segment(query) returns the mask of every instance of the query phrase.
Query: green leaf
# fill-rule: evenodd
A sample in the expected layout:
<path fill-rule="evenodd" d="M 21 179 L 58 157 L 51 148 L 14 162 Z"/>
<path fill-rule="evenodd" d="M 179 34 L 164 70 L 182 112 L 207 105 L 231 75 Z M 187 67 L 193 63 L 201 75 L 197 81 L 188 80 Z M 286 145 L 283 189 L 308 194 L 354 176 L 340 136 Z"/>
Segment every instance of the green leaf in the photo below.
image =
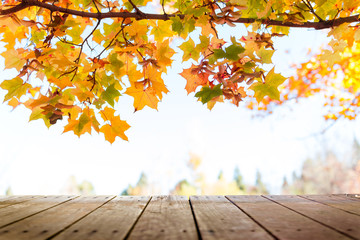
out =
<path fill-rule="evenodd" d="M 33 43 L 37 44 L 44 39 L 47 34 L 44 30 L 33 30 L 31 33 L 31 37 L 30 41 L 35 42 Z"/>
<path fill-rule="evenodd" d="M 20 77 L 16 77 L 16 78 L 10 80 L 6 80 L 1 83 L 0 87 L 5 90 L 8 90 L 8 93 L 5 95 L 4 102 L 10 99 L 15 96 L 15 97 L 19 98 L 18 99 L 25 94 L 26 94 L 27 89 L 31 88 L 32 87 L 30 84 L 26 83 L 24 83 L 22 79 Z"/>
<path fill-rule="evenodd" d="M 183 32 L 184 28 L 183 24 L 180 18 L 181 17 L 175 16 L 177 17 L 171 17 L 170 19 L 172 22 L 172 30 L 176 32 L 179 35 Z"/>
<path fill-rule="evenodd" d="M 207 103 L 215 97 L 223 95 L 223 93 L 221 89 L 221 84 L 217 85 L 213 88 L 213 89 L 207 86 L 202 87 L 202 89 L 194 95 L 196 96 L 194 97 L 198 97 L 203 104 Z"/>
<path fill-rule="evenodd" d="M 209 12 L 209 9 L 204 7 L 199 7 L 201 8 L 190 8 L 186 9 L 186 12 L 185 10 L 184 14 L 189 15 L 193 15 L 195 17 L 199 17 L 203 15 L 208 12 Z"/>
<path fill-rule="evenodd" d="M 67 30 L 67 34 L 72 38 L 72 42 L 79 43 L 77 42 L 82 42 L 81 34 L 82 34 L 83 29 L 79 26 L 74 26 L 69 30 Z"/>
<path fill-rule="evenodd" d="M 84 113 L 82 113 L 81 117 L 80 115 L 78 126 L 77 124 L 74 128 L 74 133 L 79 136 L 85 126 L 89 121 L 90 123 L 90 118 Z"/>
<path fill-rule="evenodd" d="M 33 109 L 31 114 L 29 118 L 29 122 L 35 120 L 42 119 L 47 127 L 49 128 L 51 126 L 50 121 L 48 117 L 50 116 L 51 113 L 47 115 L 49 115 L 49 116 L 47 116 L 42 113 L 44 111 L 40 106 L 38 107 L 37 107 Z"/>
<path fill-rule="evenodd" d="M 215 58 L 219 59 L 223 58 L 226 58 L 230 60 L 235 61 L 239 60 L 240 57 L 238 55 L 244 52 L 246 50 L 243 47 L 238 45 L 233 44 L 231 45 L 225 49 L 225 51 L 221 49 L 215 49 L 213 50 Z"/>
<path fill-rule="evenodd" d="M 189 33 L 190 33 L 195 30 L 195 23 L 196 23 L 195 19 L 191 18 L 189 19 L 187 19 L 184 24 L 184 28 L 188 34 Z"/>
<path fill-rule="evenodd" d="M 236 61 L 239 60 L 240 57 L 238 55 L 244 52 L 245 50 L 246 49 L 241 46 L 232 44 L 233 45 L 231 45 L 225 49 L 226 51 L 226 55 L 225 57 L 230 60 Z"/>
<path fill-rule="evenodd" d="M 280 74 L 275 74 L 274 72 L 274 68 L 272 68 L 265 78 L 265 82 L 257 82 L 253 83 L 250 87 L 255 93 L 255 97 L 258 102 L 261 102 L 264 97 L 267 96 L 274 100 L 280 100 L 280 93 L 277 87 L 287 79 Z"/>
<path fill-rule="evenodd" d="M 221 49 L 215 49 L 213 50 L 214 54 L 214 57 L 217 59 L 225 58 L 226 57 L 226 53 Z"/>
<path fill-rule="evenodd" d="M 121 95 L 120 94 L 118 90 L 114 87 L 114 84 L 112 84 L 101 94 L 101 98 L 107 102 L 113 107 L 114 107 L 114 98 L 115 98 Z"/>
<path fill-rule="evenodd" d="M 118 54 L 116 53 L 114 53 L 110 55 L 109 56 L 110 67 L 111 71 L 116 75 L 114 76 L 118 76 L 120 75 L 120 71 L 121 69 L 124 65 L 124 63 L 117 58 Z"/>

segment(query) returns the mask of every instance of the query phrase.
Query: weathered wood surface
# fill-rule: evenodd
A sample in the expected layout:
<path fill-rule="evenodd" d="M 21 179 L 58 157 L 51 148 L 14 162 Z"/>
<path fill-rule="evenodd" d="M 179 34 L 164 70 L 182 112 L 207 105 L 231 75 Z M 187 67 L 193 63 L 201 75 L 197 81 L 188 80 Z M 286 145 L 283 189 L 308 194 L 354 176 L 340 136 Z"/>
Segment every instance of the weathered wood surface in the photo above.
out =
<path fill-rule="evenodd" d="M 293 196 L 270 195 L 266 196 L 193 196 L 189 199 L 182 196 L 155 196 L 151 197 L 119 196 L 14 196 L 8 197 L 0 196 L 0 240 L 25 239 L 52 239 L 57 240 L 64 239 L 68 240 L 95 239 L 247 239 L 280 239 L 337 239 L 360 239 L 360 201 L 356 194 L 350 195 L 315 195 Z"/>
<path fill-rule="evenodd" d="M 154 196 L 151 200 L 143 213 L 129 235 L 129 239 L 197 239 L 197 233 L 191 209 L 187 198 L 182 196 Z"/>
<path fill-rule="evenodd" d="M 268 198 L 273 200 L 286 207 L 300 214 L 307 216 L 313 220 L 321 223 L 340 232 L 345 235 L 356 239 L 360 239 L 360 216 L 354 215 L 336 208 L 316 202 L 297 196 L 268 196 Z"/>
<path fill-rule="evenodd" d="M 274 239 L 268 233 L 235 205 L 223 196 L 194 196 L 189 198 L 193 209 L 200 233 L 203 239 L 237 239 L 241 240 L 261 239 L 265 240 L 270 239 Z"/>
<path fill-rule="evenodd" d="M 228 196 L 229 200 L 233 201 L 236 205 L 251 216 L 256 221 L 271 233 L 279 239 L 292 239 L 296 240 L 303 239 L 311 239 L 324 240 L 331 239 L 335 240 L 346 239 L 351 239 L 336 231 L 310 219 L 308 217 L 301 215 L 266 198 L 259 196 Z"/>

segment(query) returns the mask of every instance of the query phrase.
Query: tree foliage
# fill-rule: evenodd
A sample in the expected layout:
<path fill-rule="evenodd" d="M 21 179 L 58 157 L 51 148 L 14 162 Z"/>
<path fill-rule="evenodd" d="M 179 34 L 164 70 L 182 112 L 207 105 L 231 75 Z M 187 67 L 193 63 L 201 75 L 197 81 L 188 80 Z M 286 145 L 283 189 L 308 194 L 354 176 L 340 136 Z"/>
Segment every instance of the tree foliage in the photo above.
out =
<path fill-rule="evenodd" d="M 221 170 L 217 179 L 213 180 L 209 179 L 206 173 L 202 168 L 202 158 L 195 154 L 190 154 L 190 158 L 187 165 L 190 176 L 177 182 L 174 187 L 170 190 L 170 194 L 190 196 L 193 195 L 225 195 L 248 194 L 268 194 L 270 193 L 261 179 L 261 174 L 258 170 L 256 173 L 256 181 L 254 185 L 245 183 L 238 167 L 234 168 L 234 175 L 232 180 L 227 179 Z M 121 195 L 143 195 L 162 194 L 165 189 L 162 189 L 156 184 L 148 180 L 147 176 L 142 172 L 135 186 L 130 185 L 122 191 Z"/>
<path fill-rule="evenodd" d="M 307 159 L 303 164 L 300 175 L 298 177 L 294 172 L 293 178 L 290 184 L 287 181 L 285 177 L 282 188 L 282 194 L 327 194 L 331 193 L 335 194 L 346 193 L 358 193 L 360 190 L 360 160 L 357 160 L 356 164 L 350 166 L 337 158 L 333 153 L 329 153 L 325 159 Z"/>
<path fill-rule="evenodd" d="M 127 140 L 125 132 L 130 126 L 115 113 L 116 105 L 125 94 L 134 98 L 134 111 L 142 110 L 145 106 L 155 109 L 168 91 L 163 77 L 172 63 L 177 49 L 182 53 L 182 62 L 192 62 L 191 67 L 184 70 L 179 74 L 187 80 L 185 88 L 188 93 L 195 92 L 195 96 L 210 109 L 218 102 L 228 101 L 237 106 L 246 98 L 249 108 L 267 109 L 272 103 L 279 104 L 290 99 L 309 96 L 324 91 L 333 112 L 326 117 L 336 120 L 340 115 L 351 119 L 355 117 L 359 104 L 359 81 L 357 80 L 360 30 L 358 29 L 360 1 L 288 0 L 265 0 L 261 1 L 245 0 L 162 0 L 153 8 L 149 7 L 150 0 L 3 0 L 0 9 L 0 31 L 4 48 L 5 69 L 15 69 L 18 73 L 12 78 L 1 82 L 0 87 L 6 91 L 4 101 L 14 108 L 21 104 L 31 110 L 30 120 L 42 119 L 47 127 L 67 119 L 63 132 L 72 131 L 78 136 L 94 131 L 103 133 L 106 140 L 112 143 L 118 137 Z M 287 79 L 267 65 L 272 64 L 273 46 L 274 39 L 288 34 L 290 28 L 330 29 L 329 34 L 331 40 L 328 46 L 308 62 L 298 67 L 297 75 Z M 242 36 L 234 34 L 226 42 L 217 32 L 224 25 L 236 28 L 239 24 L 246 24 L 248 33 Z M 184 42 L 177 48 L 173 43 L 174 38 L 182 38 Z"/>

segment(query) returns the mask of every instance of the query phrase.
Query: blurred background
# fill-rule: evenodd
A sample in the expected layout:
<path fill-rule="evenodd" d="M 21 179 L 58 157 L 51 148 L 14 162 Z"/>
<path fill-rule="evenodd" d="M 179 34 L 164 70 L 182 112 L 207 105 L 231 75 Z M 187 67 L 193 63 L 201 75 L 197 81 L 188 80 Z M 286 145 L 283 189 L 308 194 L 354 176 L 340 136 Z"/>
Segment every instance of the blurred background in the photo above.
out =
<path fill-rule="evenodd" d="M 319 96 L 302 99 L 276 107 L 272 114 L 258 112 L 247 109 L 243 103 L 238 108 L 229 104 L 218 104 L 210 111 L 190 94 L 185 92 L 185 81 L 179 74 L 188 63 L 181 64 L 181 54 L 174 57 L 177 62 L 164 78 L 170 91 L 159 105 L 158 111 L 147 108 L 134 114 L 132 106 L 132 98 L 124 96 L 115 107 L 122 120 L 126 120 L 132 127 L 126 132 L 129 142 L 118 139 L 112 145 L 105 141 L 103 136 L 95 133 L 91 136 L 86 134 L 79 138 L 70 132 L 62 134 L 64 123 L 57 124 L 47 129 L 41 120 L 28 122 L 30 111 L 22 107 L 14 109 L 4 104 L 0 104 L 0 195 L 23 194 L 103 194 L 130 195 L 175 194 L 187 195 L 200 194 L 295 194 L 360 193 L 360 120 L 349 121 L 340 119 L 335 122 L 324 120 L 323 99 Z M 310 57 L 307 53 L 309 48 L 315 50 L 327 43 L 326 32 L 310 30 L 292 30 L 289 37 L 280 38 L 274 44 L 276 51 L 273 57 L 276 72 L 280 72 L 287 77 L 295 73 L 291 66 L 305 61 Z M 11 78 L 15 72 L 7 71 L 1 74 L 0 81 Z M 5 92 L 0 89 L 0 102 L 4 98 Z M 0 59 L 0 68 L 3 68 L 3 59 Z M 178 45 L 182 43 L 175 40 L 173 44 Z"/>

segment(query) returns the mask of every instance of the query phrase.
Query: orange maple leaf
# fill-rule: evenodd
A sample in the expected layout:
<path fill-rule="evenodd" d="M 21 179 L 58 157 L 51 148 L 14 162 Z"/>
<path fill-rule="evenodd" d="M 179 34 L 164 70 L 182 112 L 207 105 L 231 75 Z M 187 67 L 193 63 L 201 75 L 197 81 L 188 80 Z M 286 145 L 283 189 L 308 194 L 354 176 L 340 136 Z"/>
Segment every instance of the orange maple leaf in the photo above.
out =
<path fill-rule="evenodd" d="M 91 128 L 92 124 L 91 120 L 87 114 L 83 113 L 78 120 L 69 119 L 68 122 L 68 123 L 64 128 L 63 134 L 64 133 L 69 131 L 73 131 L 75 135 L 79 136 L 87 132 L 90 134 L 91 134 Z"/>
<path fill-rule="evenodd" d="M 194 65 L 193 65 L 188 69 L 184 69 L 182 73 L 179 74 L 187 80 L 187 83 L 185 87 L 185 88 L 188 94 L 195 91 L 198 86 L 203 86 L 207 84 L 208 80 L 209 74 L 202 72 L 198 73 L 197 72 L 192 70 L 197 67 Z"/>
<path fill-rule="evenodd" d="M 133 97 L 134 97 L 134 104 L 135 112 L 142 109 L 146 106 L 148 106 L 152 108 L 157 110 L 157 105 L 159 101 L 158 97 L 157 99 L 155 88 L 151 87 L 144 88 L 142 84 L 134 84 L 126 90 L 125 94 L 127 94 Z"/>
<path fill-rule="evenodd" d="M 100 129 L 100 132 L 104 133 L 105 139 L 111 143 L 115 141 L 116 135 L 124 140 L 128 141 L 128 137 L 126 136 L 124 132 L 130 128 L 130 126 L 126 121 L 122 121 L 119 116 L 114 116 L 115 110 L 107 107 L 105 107 L 105 109 L 101 111 L 101 115 L 104 120 L 104 121 L 108 121 L 111 123 L 103 125 Z"/>

